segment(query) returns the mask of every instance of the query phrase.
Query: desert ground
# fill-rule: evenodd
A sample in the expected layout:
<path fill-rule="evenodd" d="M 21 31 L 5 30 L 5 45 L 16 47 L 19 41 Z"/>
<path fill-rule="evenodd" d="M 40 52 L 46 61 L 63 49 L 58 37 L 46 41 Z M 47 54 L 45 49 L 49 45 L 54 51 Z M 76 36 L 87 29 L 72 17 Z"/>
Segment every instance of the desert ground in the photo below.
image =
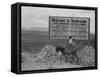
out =
<path fill-rule="evenodd" d="M 23 59 L 21 65 L 21 69 L 24 70 L 34 70 L 49 69 L 53 69 L 57 68 L 55 69 L 64 68 L 71 68 L 86 67 L 83 65 L 78 65 L 74 63 L 68 63 L 70 62 L 64 63 L 66 62 L 60 62 L 60 63 L 58 62 L 51 66 L 54 66 L 52 67 L 48 67 L 48 65 L 40 64 L 38 62 L 38 65 L 35 61 L 35 58 L 38 53 L 40 53 L 41 50 L 44 46 L 49 45 L 53 45 L 55 47 L 58 45 L 60 45 L 64 47 L 68 46 L 67 45 L 67 40 L 65 39 L 59 39 L 61 40 L 57 39 L 51 40 L 49 38 L 49 33 L 46 31 L 22 31 L 21 37 L 22 35 L 21 44 L 21 48 L 22 46 L 21 50 L 22 48 L 21 54 L 24 55 L 24 60 L 22 55 L 21 58 Z M 83 41 L 85 40 L 76 40 L 77 47 L 81 48 L 87 45 L 89 45 L 93 47 L 95 50 L 95 35 L 91 34 L 90 33 L 89 41 L 87 40 Z"/>

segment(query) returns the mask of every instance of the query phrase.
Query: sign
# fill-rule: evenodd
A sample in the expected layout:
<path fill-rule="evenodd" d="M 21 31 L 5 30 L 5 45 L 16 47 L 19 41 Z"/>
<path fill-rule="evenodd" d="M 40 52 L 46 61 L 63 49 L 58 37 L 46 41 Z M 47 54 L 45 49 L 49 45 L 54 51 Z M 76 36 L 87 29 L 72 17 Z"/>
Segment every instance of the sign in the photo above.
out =
<path fill-rule="evenodd" d="M 50 39 L 69 39 L 70 35 L 71 36 L 76 39 L 81 40 L 88 40 L 89 28 L 89 18 L 79 17 L 62 17 L 50 16 L 49 19 L 49 28 L 50 32 L 49 30 L 50 34 Z"/>

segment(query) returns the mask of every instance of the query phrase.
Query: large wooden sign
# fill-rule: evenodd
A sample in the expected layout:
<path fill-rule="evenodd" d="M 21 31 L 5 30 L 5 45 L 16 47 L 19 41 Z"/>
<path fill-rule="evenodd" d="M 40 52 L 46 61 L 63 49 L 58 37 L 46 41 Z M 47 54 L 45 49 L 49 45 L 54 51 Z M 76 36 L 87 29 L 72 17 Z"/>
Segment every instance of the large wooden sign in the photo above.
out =
<path fill-rule="evenodd" d="M 90 19 L 89 18 L 81 17 L 62 17 L 50 16 L 49 19 L 49 25 L 50 39 L 69 39 L 70 35 L 71 36 L 76 39 L 79 40 L 88 40 L 89 32 L 89 28 L 90 22 L 89 24 L 90 20 L 89 22 Z"/>

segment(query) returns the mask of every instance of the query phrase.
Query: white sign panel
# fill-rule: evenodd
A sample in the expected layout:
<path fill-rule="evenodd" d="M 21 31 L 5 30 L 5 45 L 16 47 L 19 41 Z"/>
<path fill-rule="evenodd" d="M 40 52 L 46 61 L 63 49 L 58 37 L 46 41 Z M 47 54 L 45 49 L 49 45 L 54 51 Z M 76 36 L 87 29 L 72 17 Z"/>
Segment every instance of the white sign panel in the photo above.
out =
<path fill-rule="evenodd" d="M 81 17 L 62 17 L 50 16 L 49 19 L 49 24 L 50 30 L 49 28 L 50 32 L 49 30 L 50 34 L 50 39 L 67 39 L 71 36 L 76 39 L 81 40 L 88 40 L 89 30 L 89 23 L 90 25 L 89 21 L 90 23 L 89 18 Z"/>

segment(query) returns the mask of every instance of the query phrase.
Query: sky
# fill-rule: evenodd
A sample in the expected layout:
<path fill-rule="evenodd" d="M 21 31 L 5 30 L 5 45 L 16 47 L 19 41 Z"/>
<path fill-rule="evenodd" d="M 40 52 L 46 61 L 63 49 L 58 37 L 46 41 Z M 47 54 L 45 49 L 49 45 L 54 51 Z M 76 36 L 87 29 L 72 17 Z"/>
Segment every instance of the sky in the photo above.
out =
<path fill-rule="evenodd" d="M 83 10 L 77 9 L 79 10 L 75 9 L 66 9 L 54 8 L 50 8 L 36 7 L 22 6 L 21 10 L 21 14 L 22 18 L 21 16 L 22 20 L 21 18 L 22 24 L 21 22 L 22 29 L 34 29 L 39 28 L 43 29 L 44 28 L 48 29 L 49 25 L 49 16 L 57 16 L 72 17 L 89 17 L 90 19 L 90 33 L 95 33 L 95 12 L 92 10 Z"/>

